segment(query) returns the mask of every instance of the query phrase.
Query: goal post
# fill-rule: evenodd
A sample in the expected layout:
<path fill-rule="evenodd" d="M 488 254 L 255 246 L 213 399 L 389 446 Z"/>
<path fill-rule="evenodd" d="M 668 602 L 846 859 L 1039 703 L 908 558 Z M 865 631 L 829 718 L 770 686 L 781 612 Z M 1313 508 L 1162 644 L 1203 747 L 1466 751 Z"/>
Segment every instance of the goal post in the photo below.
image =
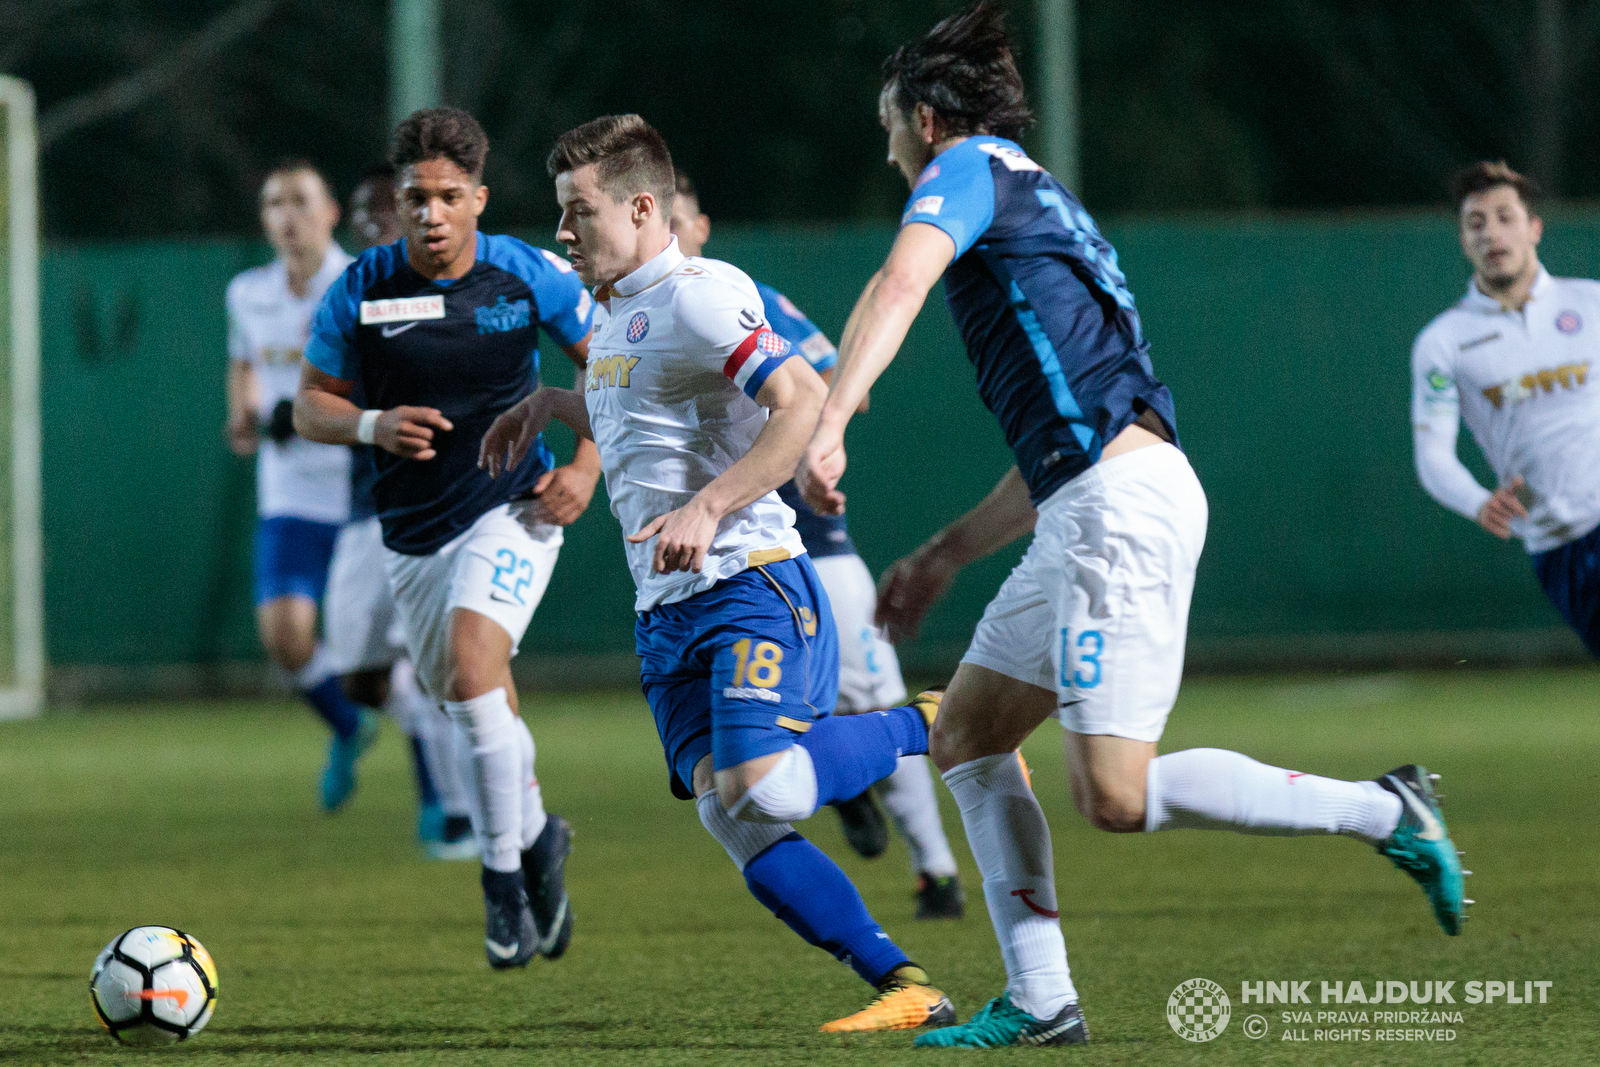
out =
<path fill-rule="evenodd" d="M 0 378 L 0 720 L 38 714 L 43 704 L 44 665 L 42 559 L 40 515 L 40 448 L 39 369 L 40 361 L 37 148 L 34 96 L 28 82 L 0 75 L 0 209 Z"/>

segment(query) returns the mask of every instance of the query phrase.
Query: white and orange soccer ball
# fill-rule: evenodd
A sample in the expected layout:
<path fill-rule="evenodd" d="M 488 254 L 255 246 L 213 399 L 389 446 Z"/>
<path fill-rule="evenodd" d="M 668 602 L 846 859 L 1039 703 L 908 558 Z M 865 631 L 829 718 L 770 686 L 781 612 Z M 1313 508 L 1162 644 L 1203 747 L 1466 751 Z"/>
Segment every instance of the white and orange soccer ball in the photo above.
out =
<path fill-rule="evenodd" d="M 217 993 L 217 970 L 211 957 L 200 943 L 182 931 L 164 926 L 141 926 L 125 932 L 110 942 L 94 961 L 90 982 L 91 997 L 98 1020 L 117 1041 L 133 1045 L 161 1045 L 183 1040 L 202 1030 L 213 1014 Z"/>

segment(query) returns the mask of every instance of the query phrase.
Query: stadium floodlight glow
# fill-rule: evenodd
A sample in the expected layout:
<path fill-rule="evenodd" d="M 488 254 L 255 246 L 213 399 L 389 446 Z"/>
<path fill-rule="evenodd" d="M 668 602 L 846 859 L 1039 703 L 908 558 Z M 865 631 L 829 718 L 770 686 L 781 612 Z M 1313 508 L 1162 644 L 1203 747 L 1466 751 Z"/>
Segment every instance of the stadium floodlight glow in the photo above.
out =
<path fill-rule="evenodd" d="M 0 264 L 0 435 L 0 719 L 37 715 L 42 703 L 44 664 L 40 520 L 39 315 L 37 173 L 37 140 L 34 95 L 27 82 L 0 75 L 0 152 L 5 160 L 0 172 L 0 242 L 5 248 Z"/>

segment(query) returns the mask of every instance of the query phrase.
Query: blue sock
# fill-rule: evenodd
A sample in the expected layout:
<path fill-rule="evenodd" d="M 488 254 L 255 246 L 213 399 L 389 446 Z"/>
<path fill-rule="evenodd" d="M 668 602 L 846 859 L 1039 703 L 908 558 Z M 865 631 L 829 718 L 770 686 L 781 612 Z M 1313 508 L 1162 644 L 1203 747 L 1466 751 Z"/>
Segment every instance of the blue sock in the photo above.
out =
<path fill-rule="evenodd" d="M 422 742 L 419 737 L 413 736 L 409 740 L 413 768 L 419 795 L 419 804 L 426 806 L 439 804 L 439 798 L 427 768 L 423 752 Z"/>
<path fill-rule="evenodd" d="M 355 736 L 359 729 L 360 717 L 359 707 L 346 696 L 340 684 L 339 678 L 335 676 L 326 679 L 314 687 L 302 691 L 302 695 L 318 714 L 341 740 L 347 740 Z"/>
<path fill-rule="evenodd" d="M 855 886 L 835 863 L 797 832 L 789 833 L 745 865 L 744 876 L 753 895 L 808 943 L 824 949 L 853 968 L 865 981 L 875 986 L 908 959 L 869 914 Z"/>
<path fill-rule="evenodd" d="M 816 721 L 808 732 L 799 737 L 798 742 L 811 755 L 817 780 L 819 806 L 852 799 L 877 782 L 894 773 L 898 758 L 903 755 L 923 754 L 927 751 L 927 729 L 921 713 L 913 707 L 903 706 L 878 712 L 829 716 Z"/>

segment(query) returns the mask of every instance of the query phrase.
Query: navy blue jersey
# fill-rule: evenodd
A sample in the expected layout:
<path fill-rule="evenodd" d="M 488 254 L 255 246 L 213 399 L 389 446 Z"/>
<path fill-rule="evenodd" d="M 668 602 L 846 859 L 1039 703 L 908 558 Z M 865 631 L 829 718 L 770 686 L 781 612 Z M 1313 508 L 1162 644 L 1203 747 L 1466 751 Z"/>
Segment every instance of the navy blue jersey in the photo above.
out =
<path fill-rule="evenodd" d="M 304 357 L 330 376 L 356 382 L 367 404 L 384 410 L 403 405 L 434 407 L 453 423 L 453 431 L 435 435 L 436 458 L 422 463 L 374 448 L 374 496 L 386 546 L 398 552 L 421 556 L 438 550 L 493 507 L 527 493 L 554 461 L 541 436 L 519 467 L 493 480 L 477 466 L 479 444 L 494 419 L 537 387 L 539 367 L 537 328 L 541 326 L 563 346 L 578 343 L 591 331 L 593 300 L 569 265 L 560 257 L 510 237 L 477 234 L 477 261 L 464 277 L 452 281 L 424 279 L 405 262 L 405 241 L 367 249 L 328 291 L 316 315 Z"/>
<path fill-rule="evenodd" d="M 837 350 L 822 331 L 791 301 L 772 287 L 756 281 L 770 328 L 786 340 L 820 373 L 830 370 L 837 364 Z M 849 534 L 846 516 L 819 515 L 805 503 L 795 483 L 791 481 L 778 488 L 779 497 L 797 513 L 794 525 L 808 553 L 815 557 L 857 553 Z"/>
<path fill-rule="evenodd" d="M 371 446 L 357 445 L 351 447 L 351 481 L 349 522 L 353 523 L 368 520 L 378 513 L 375 496 L 375 486 L 377 478 L 375 448 Z"/>
<path fill-rule="evenodd" d="M 975 135 L 938 154 L 918 177 L 901 224 L 926 223 L 946 232 L 956 244 L 956 257 L 944 274 L 947 302 L 975 367 L 980 397 L 998 419 L 1035 505 L 1095 463 L 1103 446 L 1149 407 L 1177 439 L 1172 395 L 1154 375 L 1140 321 L 1115 252 L 1075 196 L 1008 139 Z"/>

